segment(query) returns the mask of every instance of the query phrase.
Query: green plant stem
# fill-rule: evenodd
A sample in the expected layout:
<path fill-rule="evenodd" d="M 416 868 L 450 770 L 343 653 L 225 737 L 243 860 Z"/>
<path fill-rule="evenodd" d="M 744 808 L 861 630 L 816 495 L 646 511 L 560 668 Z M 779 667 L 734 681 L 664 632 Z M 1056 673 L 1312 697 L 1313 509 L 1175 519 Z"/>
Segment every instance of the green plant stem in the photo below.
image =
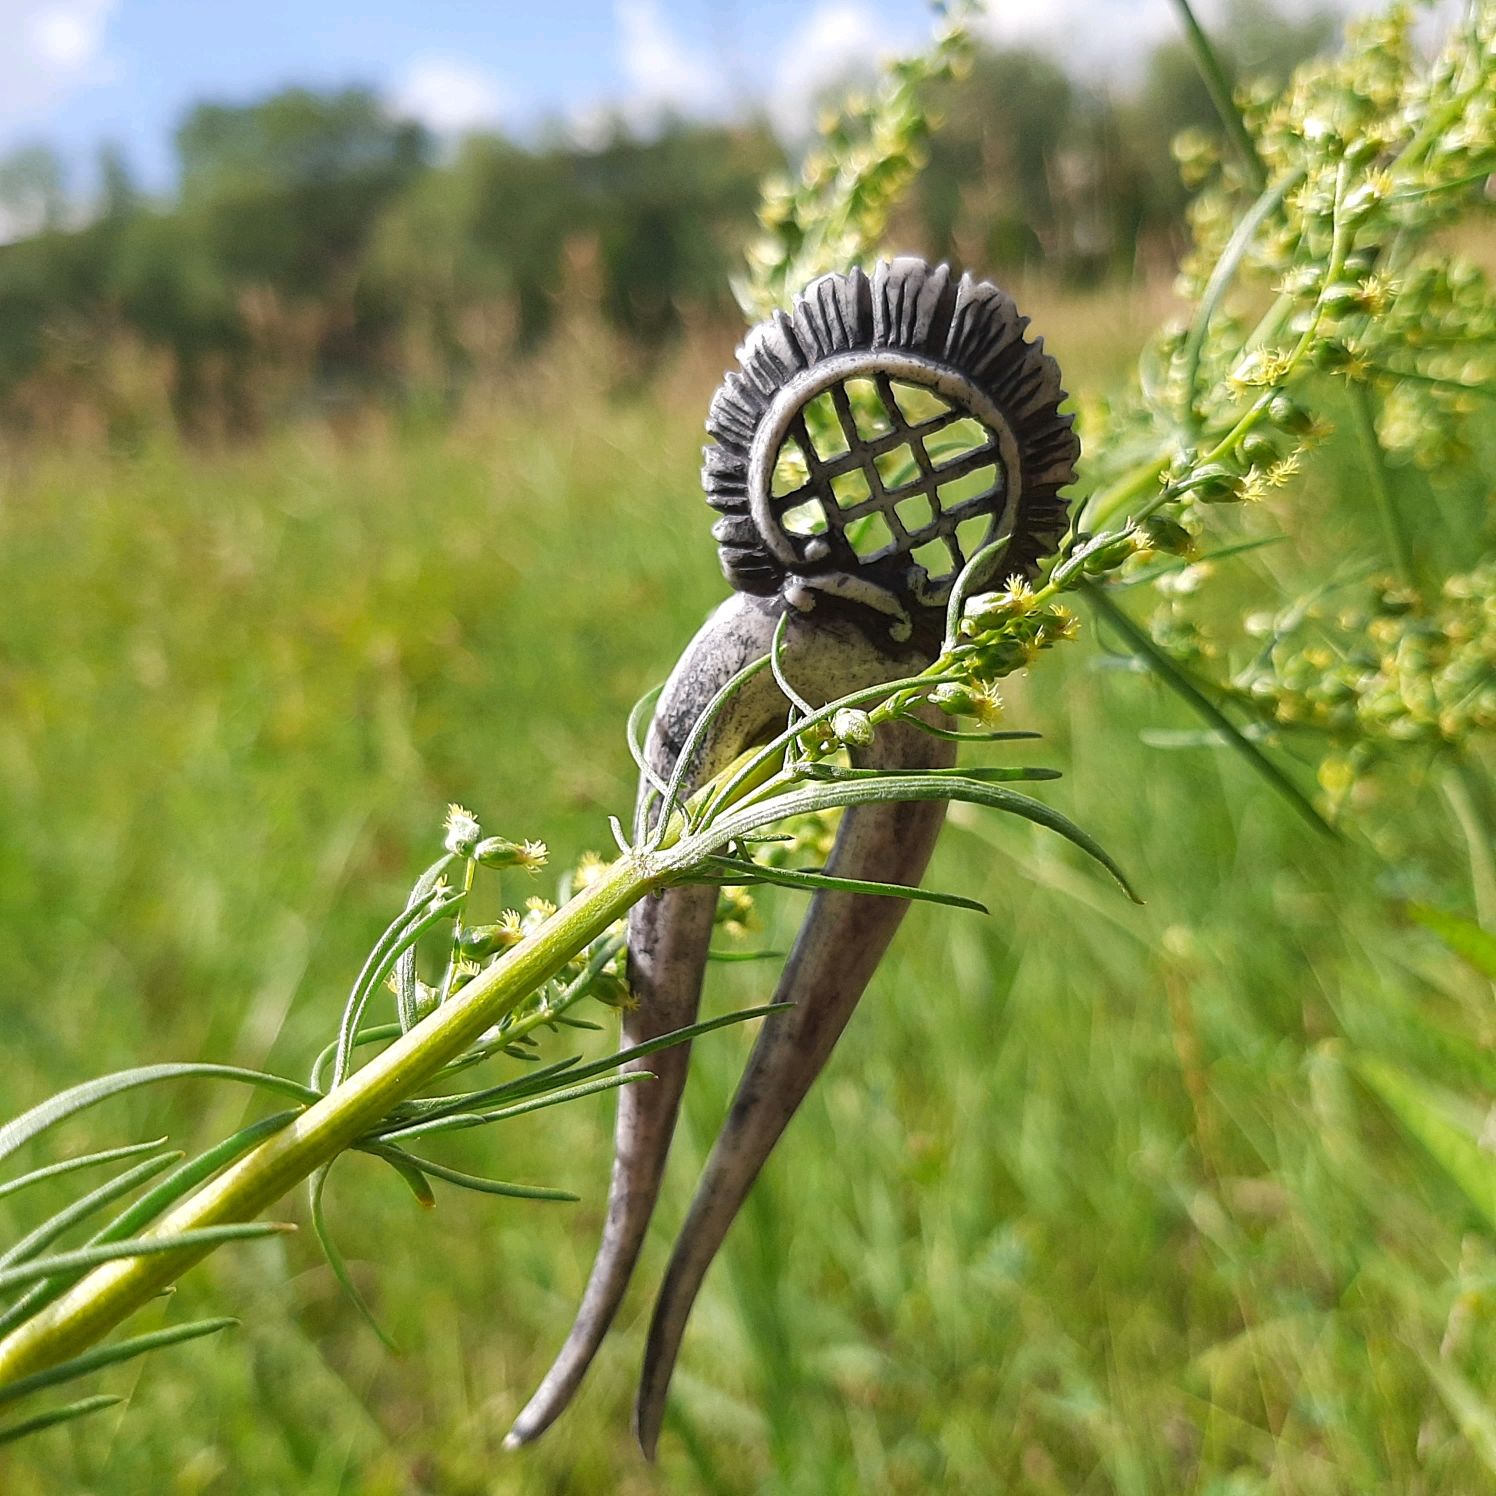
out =
<path fill-rule="evenodd" d="M 1089 507 L 1088 524 L 1095 534 L 1104 532 L 1110 522 L 1125 511 L 1133 499 L 1155 488 L 1169 465 L 1170 456 L 1166 453 L 1130 470 L 1093 498 Z"/>
<path fill-rule="evenodd" d="M 1365 462 L 1368 482 L 1382 521 L 1395 571 L 1400 581 L 1409 587 L 1417 584 L 1411 548 L 1391 486 L 1383 451 L 1375 429 L 1375 420 L 1370 391 L 1363 382 L 1352 380 L 1347 383 L 1352 420 Z"/>
<path fill-rule="evenodd" d="M 1472 888 L 1478 922 L 1487 929 L 1496 928 L 1496 858 L 1470 773 L 1464 763 L 1456 758 L 1449 764 L 1443 785 L 1444 794 L 1466 843 L 1470 863 Z"/>
<path fill-rule="evenodd" d="M 1267 186 L 1266 171 L 1233 97 L 1231 84 L 1219 57 L 1196 17 L 1188 0 L 1174 0 L 1189 46 L 1227 135 L 1251 184 L 1261 193 Z"/>
<path fill-rule="evenodd" d="M 1167 672 L 1157 671 L 1158 678 L 1223 734 L 1224 741 L 1279 793 L 1284 796 L 1306 822 L 1334 840 L 1339 834 L 1318 812 L 1303 793 L 1272 760 L 1254 749 L 1224 712 L 1179 668 Z M 1152 641 L 1143 629 L 1108 595 L 1104 584 L 1085 583 L 1081 589 L 1097 609 L 1137 652 L 1146 658 L 1156 653 Z"/>
<path fill-rule="evenodd" d="M 1272 187 L 1264 191 L 1241 220 L 1216 265 L 1205 288 L 1188 334 L 1185 350 L 1185 415 L 1192 429 L 1198 429 L 1199 419 L 1196 409 L 1200 364 L 1209 323 L 1235 276 L 1259 229 L 1282 205 L 1289 192 L 1304 179 L 1304 171 L 1298 170 L 1285 176 Z"/>
<path fill-rule="evenodd" d="M 578 894 L 521 943 L 393 1044 L 251 1153 L 182 1202 L 148 1234 L 156 1236 L 250 1221 L 346 1148 L 430 1080 L 494 1024 L 552 977 L 637 901 L 664 881 L 658 861 L 636 854 L 620 858 L 597 882 Z M 96 1269 L 54 1304 L 0 1341 L 0 1386 L 57 1364 L 99 1339 L 206 1255 L 207 1248 L 123 1259 Z"/>
<path fill-rule="evenodd" d="M 1342 210 L 1348 179 L 1348 170 L 1343 163 L 1337 175 L 1332 245 L 1323 285 L 1306 327 L 1285 361 L 1282 374 L 1274 386 L 1261 392 L 1214 447 L 1200 458 L 1201 465 L 1217 462 L 1235 451 L 1247 434 L 1259 424 L 1277 393 L 1286 389 L 1314 341 L 1324 316 L 1326 290 L 1339 279 L 1352 243 L 1352 230 Z M 1170 464 L 1167 453 L 1129 471 L 1092 500 L 1091 508 L 1097 532 L 1124 511 L 1133 499 L 1153 488 Z M 1162 488 L 1131 517 L 1136 521 L 1147 517 L 1168 502 L 1170 494 Z M 1280 298 L 1263 321 L 1276 320 L 1291 303 L 1288 298 Z"/>

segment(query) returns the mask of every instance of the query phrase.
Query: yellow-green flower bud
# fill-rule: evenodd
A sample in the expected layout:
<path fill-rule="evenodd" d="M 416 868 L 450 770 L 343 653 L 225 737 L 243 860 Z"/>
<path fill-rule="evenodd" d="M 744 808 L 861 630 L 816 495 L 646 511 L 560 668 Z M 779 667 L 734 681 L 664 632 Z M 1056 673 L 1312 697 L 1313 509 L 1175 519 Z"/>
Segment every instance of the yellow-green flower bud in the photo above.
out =
<path fill-rule="evenodd" d="M 1279 461 L 1281 453 L 1276 443 L 1264 433 L 1252 431 L 1243 438 L 1239 449 L 1243 460 L 1250 464 L 1266 468 Z"/>
<path fill-rule="evenodd" d="M 548 854 L 546 844 L 538 841 L 527 841 L 518 844 L 498 836 L 485 839 L 474 848 L 472 855 L 481 865 L 498 868 L 521 867 L 533 873 L 545 865 Z"/>
<path fill-rule="evenodd" d="M 1241 477 L 1230 468 L 1220 463 L 1209 463 L 1198 468 L 1179 486 L 1198 501 L 1206 503 L 1231 502 L 1241 497 Z"/>
<path fill-rule="evenodd" d="M 468 958 L 479 959 L 508 949 L 524 940 L 524 935 L 516 920 L 508 920 L 497 923 L 463 927 L 458 942 L 460 952 Z"/>
<path fill-rule="evenodd" d="M 1143 531 L 1150 546 L 1155 550 L 1174 555 L 1187 555 L 1194 546 L 1194 538 L 1187 529 L 1176 521 L 1160 514 L 1154 514 L 1143 522 Z"/>
<path fill-rule="evenodd" d="M 1118 534 L 1100 537 L 1087 544 L 1082 559 L 1082 570 L 1089 575 L 1099 575 L 1114 569 L 1136 552 L 1136 534 L 1130 528 Z"/>
<path fill-rule="evenodd" d="M 874 741 L 875 731 L 871 718 L 866 712 L 851 708 L 843 708 L 835 713 L 832 719 L 832 730 L 838 741 L 845 746 L 861 747 L 869 745 Z"/>
<path fill-rule="evenodd" d="M 1268 406 L 1267 415 L 1272 424 L 1283 430 L 1296 434 L 1307 433 L 1314 424 L 1312 415 L 1286 394 L 1280 393 L 1273 397 Z"/>
<path fill-rule="evenodd" d="M 968 687 L 955 683 L 944 683 L 931 690 L 928 697 L 929 701 L 945 714 L 955 716 L 972 714 L 975 706 L 974 695 Z"/>
<path fill-rule="evenodd" d="M 1362 286 L 1354 282 L 1337 282 L 1325 288 L 1321 298 L 1322 305 L 1331 313 L 1340 314 L 1359 310 L 1364 306 L 1365 294 Z"/>
<path fill-rule="evenodd" d="M 445 823 L 445 849 L 457 856 L 470 857 L 481 833 L 481 828 L 476 818 L 462 806 L 454 803 L 449 805 Z"/>

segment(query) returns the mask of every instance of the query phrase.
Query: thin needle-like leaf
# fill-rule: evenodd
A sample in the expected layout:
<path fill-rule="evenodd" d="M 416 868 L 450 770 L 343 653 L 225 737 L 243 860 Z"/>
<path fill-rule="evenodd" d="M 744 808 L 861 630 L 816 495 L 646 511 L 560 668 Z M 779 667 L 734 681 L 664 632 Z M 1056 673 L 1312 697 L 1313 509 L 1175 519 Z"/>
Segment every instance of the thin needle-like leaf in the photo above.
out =
<path fill-rule="evenodd" d="M 119 1404 L 125 1400 L 120 1395 L 100 1394 L 34 1416 L 28 1419 L 0 1428 L 0 1446 L 9 1443 L 58 1425 Z"/>
<path fill-rule="evenodd" d="M 924 772 L 865 781 L 805 786 L 753 804 L 724 817 L 671 852 L 683 868 L 703 855 L 765 825 L 802 814 L 864 804 L 943 800 L 974 803 L 1016 815 L 1057 833 L 1101 863 L 1134 902 L 1142 902 L 1115 861 L 1094 839 L 1058 810 L 1017 792 L 963 777 L 933 777 Z"/>
<path fill-rule="evenodd" d="M 353 1048 L 353 1037 L 368 1001 L 378 986 L 407 955 L 412 955 L 416 944 L 426 932 L 449 917 L 465 898 L 465 892 L 456 891 L 445 897 L 427 895 L 432 901 L 419 903 L 409 908 L 391 927 L 368 961 L 345 1006 L 333 1070 L 334 1086 L 346 1078 Z M 402 1026 L 407 1021 L 402 1012 Z"/>
<path fill-rule="evenodd" d="M 0 1200 L 36 1184 L 86 1168 L 118 1161 L 155 1151 L 166 1140 L 164 1136 L 153 1140 L 119 1147 L 65 1160 L 39 1168 L 17 1178 L 0 1184 Z"/>
<path fill-rule="evenodd" d="M 116 1095 L 138 1087 L 171 1080 L 205 1078 L 227 1080 L 290 1096 L 299 1101 L 310 1103 L 320 1099 L 319 1093 L 290 1079 L 250 1069 L 213 1063 L 194 1062 L 151 1065 L 117 1072 L 62 1091 L 0 1127 L 0 1161 L 55 1124 Z"/>
<path fill-rule="evenodd" d="M 1289 537 L 1280 533 L 1230 544 L 1200 554 L 1182 557 L 1151 567 L 1128 576 L 1114 579 L 1108 585 L 1123 590 L 1138 586 L 1151 585 L 1161 577 L 1185 570 L 1192 566 L 1202 566 L 1284 542 Z"/>
<path fill-rule="evenodd" d="M 655 823 L 655 842 L 664 835 L 681 802 L 687 776 L 690 772 L 694 758 L 712 725 L 730 700 L 751 679 L 763 671 L 771 663 L 767 655 L 740 669 L 721 687 L 697 719 L 679 753 Z"/>
<path fill-rule="evenodd" d="M 299 1108 L 279 1112 L 248 1125 L 197 1156 L 181 1164 L 104 1228 L 93 1241 L 98 1243 L 120 1239 L 144 1228 L 165 1210 L 199 1184 L 210 1178 L 235 1158 L 301 1115 Z"/>
<path fill-rule="evenodd" d="M 1169 751 L 1208 748 L 1228 748 L 1232 746 L 1231 735 L 1216 728 L 1198 728 L 1194 729 L 1145 729 L 1139 732 L 1139 740 L 1148 747 Z M 1246 724 L 1241 729 L 1241 734 L 1253 743 L 1273 737 L 1272 730 L 1261 724 Z"/>
<path fill-rule="evenodd" d="M 1154 643 L 1144 630 L 1098 586 L 1085 585 L 1082 589 L 1097 608 L 1128 642 L 1148 669 L 1228 739 L 1230 746 L 1310 824 L 1326 835 L 1338 839 L 1339 835 L 1283 770 L 1244 734 Z"/>
<path fill-rule="evenodd" d="M 841 709 L 885 702 L 905 691 L 926 691 L 938 685 L 959 681 L 961 676 L 921 674 L 870 686 L 850 693 L 817 710 L 781 732 L 743 760 L 728 778 L 711 793 L 695 817 L 694 826 L 699 830 L 707 828 L 715 816 L 731 806 L 736 792 L 751 781 L 761 769 L 786 751 L 792 741 L 810 728 L 830 720 Z"/>
<path fill-rule="evenodd" d="M 945 728 L 929 722 L 915 713 L 900 713 L 899 720 L 910 724 L 932 736 L 945 740 L 963 742 L 999 742 L 1042 739 L 1042 733 L 1029 730 L 961 730 Z"/>
<path fill-rule="evenodd" d="M 274 1114 L 242 1129 L 205 1152 L 181 1164 L 83 1244 L 89 1246 L 126 1238 L 143 1230 L 164 1211 L 190 1191 L 220 1171 L 227 1163 L 301 1114 L 299 1108 Z M 40 1281 L 0 1315 L 0 1336 L 7 1333 L 62 1295 L 86 1270 L 78 1269 Z"/>
<path fill-rule="evenodd" d="M 1043 766 L 975 766 L 925 769 L 922 773 L 937 778 L 961 778 L 991 783 L 1052 781 L 1063 777 L 1061 771 Z M 803 777 L 813 780 L 849 782 L 853 781 L 885 779 L 908 773 L 904 770 L 890 770 L 842 766 L 829 763 L 821 763 L 807 767 Z"/>
<path fill-rule="evenodd" d="M 310 1215 L 314 1233 L 334 1277 L 346 1296 L 383 1344 L 394 1353 L 400 1349 L 374 1315 L 372 1309 L 352 1278 L 343 1255 L 333 1239 L 325 1217 L 323 1196 L 331 1165 L 326 1165 L 313 1173 L 308 1190 Z"/>
<path fill-rule="evenodd" d="M 296 1230 L 290 1223 L 244 1223 L 200 1228 L 167 1235 L 142 1237 L 94 1245 L 35 1259 L 0 1272 L 0 1293 L 53 1275 L 118 1259 L 212 1247 L 228 1241 L 284 1234 Z"/>
<path fill-rule="evenodd" d="M 418 988 L 415 950 L 410 946 L 400 955 L 395 968 L 396 1005 L 402 1032 L 408 1030 L 418 1018 Z M 423 903 L 436 888 L 446 870 L 455 859 L 455 854 L 447 853 L 430 866 L 413 887 L 406 906 L 410 910 Z"/>
<path fill-rule="evenodd" d="M 433 1119 L 380 1131 L 376 1136 L 382 1140 L 401 1140 L 424 1134 L 482 1126 L 643 1080 L 655 1078 L 647 1072 L 632 1072 L 565 1089 L 502 1109 L 478 1113 L 466 1112 L 450 1115 L 443 1114 Z"/>
<path fill-rule="evenodd" d="M 426 1210 L 434 1208 L 436 1201 L 428 1179 L 410 1156 L 393 1147 L 387 1148 L 370 1147 L 367 1151 L 388 1163 L 407 1186 L 419 1205 Z"/>
<path fill-rule="evenodd" d="M 365 1150 L 395 1166 L 436 1178 L 468 1190 L 499 1196 L 544 1201 L 575 1203 L 580 1197 L 566 1191 L 549 1187 L 520 1185 L 473 1175 L 407 1152 L 388 1144 L 376 1144 Z"/>
<path fill-rule="evenodd" d="M 1275 184 L 1260 192 L 1258 199 L 1241 219 L 1215 267 L 1202 295 L 1186 339 L 1184 352 L 1186 409 L 1190 420 L 1194 421 L 1201 358 L 1209 323 L 1236 274 L 1242 260 L 1263 224 L 1282 206 L 1284 200 L 1303 178 L 1303 171 L 1297 170 L 1286 175 Z"/>
<path fill-rule="evenodd" d="M 164 1347 L 200 1338 L 239 1324 L 237 1318 L 219 1317 L 165 1329 L 93 1349 L 71 1359 L 8 1383 L 0 1384 L 0 1403 L 9 1403 L 51 1386 L 63 1383 Z"/>
<path fill-rule="evenodd" d="M 770 652 L 771 668 L 775 681 L 795 712 L 808 716 L 814 709 L 798 692 L 789 680 L 784 667 L 782 654 L 783 640 L 792 614 L 787 609 L 777 621 L 771 637 Z"/>
<path fill-rule="evenodd" d="M 731 886 L 764 883 L 796 889 L 825 890 L 901 898 L 916 902 L 925 902 L 987 914 L 989 910 L 980 902 L 959 896 L 904 885 L 845 878 L 810 870 L 771 868 L 756 863 L 710 858 L 686 881 L 719 883 Z"/>
<path fill-rule="evenodd" d="M 182 1158 L 182 1152 L 173 1152 L 146 1161 L 76 1200 L 43 1222 L 0 1255 L 0 1271 L 28 1259 L 76 1225 Z"/>
<path fill-rule="evenodd" d="M 1009 533 L 981 547 L 962 568 L 953 585 L 946 612 L 943 652 L 948 652 L 957 642 L 958 632 L 968 595 L 975 586 L 990 578 L 1000 558 L 1012 541 Z"/>
<path fill-rule="evenodd" d="M 626 735 L 630 754 L 648 783 L 662 796 L 668 793 L 668 785 L 648 762 L 645 750 L 645 734 L 652 716 L 654 706 L 664 688 L 662 683 L 644 694 L 632 707 L 628 716 Z"/>
<path fill-rule="evenodd" d="M 500 1099 L 526 1097 L 545 1090 L 563 1069 L 568 1086 L 605 1074 L 639 1058 L 692 1040 L 701 1035 L 726 1026 L 766 1016 L 786 1009 L 790 1004 L 770 1004 L 706 1020 L 624 1049 L 581 1067 L 575 1057 L 540 1072 L 482 1090 L 439 1099 L 429 1115 L 471 1110 Z"/>
<path fill-rule="evenodd" d="M 594 942 L 583 970 L 554 997 L 547 1000 L 544 1006 L 503 1027 L 491 1043 L 477 1047 L 445 1067 L 444 1073 L 451 1074 L 482 1062 L 501 1050 L 507 1050 L 517 1036 L 522 1037 L 533 1027 L 561 1020 L 564 1013 L 585 995 L 598 975 L 625 948 L 626 938 L 622 935 L 611 935 Z M 546 1067 L 539 1075 L 547 1074 L 556 1067 Z M 422 1103 L 414 1103 L 412 1110 L 420 1110 Z M 563 1061 L 562 1068 L 575 1061 Z"/>
<path fill-rule="evenodd" d="M 387 1022 L 359 1029 L 353 1039 L 353 1047 L 357 1048 L 374 1043 L 383 1042 L 400 1037 L 404 1030 L 399 1022 Z M 336 1055 L 339 1041 L 335 1038 L 318 1053 L 310 1073 L 310 1083 L 320 1093 L 326 1085 L 326 1072 Z"/>

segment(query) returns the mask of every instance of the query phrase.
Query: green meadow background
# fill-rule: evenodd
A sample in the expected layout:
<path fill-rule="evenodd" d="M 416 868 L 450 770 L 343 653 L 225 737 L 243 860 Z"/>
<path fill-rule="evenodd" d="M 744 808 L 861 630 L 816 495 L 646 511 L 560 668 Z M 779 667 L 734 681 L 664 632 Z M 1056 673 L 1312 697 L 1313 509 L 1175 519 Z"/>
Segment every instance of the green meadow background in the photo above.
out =
<path fill-rule="evenodd" d="M 658 1468 L 641 1462 L 626 1427 L 652 1289 L 753 1034 L 729 1029 L 699 1043 L 664 1202 L 627 1308 L 576 1404 L 539 1446 L 507 1455 L 500 1440 L 569 1326 L 602 1220 L 613 1112 L 606 1095 L 452 1142 L 442 1157 L 486 1172 L 575 1190 L 574 1207 L 443 1193 L 433 1217 L 370 1160 L 346 1159 L 329 1193 L 340 1241 L 402 1354 L 387 1353 L 346 1305 L 308 1234 L 219 1252 L 146 1320 L 233 1311 L 244 1327 L 112 1374 L 127 1406 L 4 1453 L 7 1496 L 96 1493 L 865 1492 L 1476 1492 L 1492 1488 L 1490 1241 L 1465 1198 L 1409 1143 L 1353 1073 L 1356 1056 L 1387 1054 L 1436 1081 L 1446 1076 L 1440 1035 L 1489 1046 L 1492 992 L 1399 917 L 1387 871 L 1460 907 L 1469 877 L 1436 786 L 1397 776 L 1359 809 L 1388 860 L 1322 839 L 1230 755 L 1150 749 L 1139 732 L 1189 722 L 1150 679 L 1102 668 L 1090 620 L 1086 640 L 1012 685 L 1011 722 L 1045 732 L 1030 755 L 1067 771 L 1046 793 L 1119 856 L 1149 901 L 1136 909 L 1053 837 L 965 807 L 952 815 L 930 881 L 987 901 L 991 918 L 916 906 L 826 1074 L 774 1157 L 708 1280 L 685 1344 Z M 522 371 L 439 421 L 379 414 L 287 425 L 249 445 L 189 446 L 161 430 L 127 448 L 27 446 L 0 457 L 0 1113 L 113 1066 L 197 1057 L 299 1070 L 329 1034 L 359 960 L 435 848 L 447 800 L 471 804 L 491 830 L 549 839 L 558 865 L 609 843 L 605 817 L 632 802 L 624 717 L 723 594 L 696 479 L 704 407 L 731 353 L 731 331 L 700 333 L 643 382 L 600 332 L 571 328 Z M 1085 405 L 1129 366 L 1167 297 L 1141 288 L 1065 293 L 1041 279 L 1017 289 Z M 1279 515 L 1288 541 L 1238 570 L 1232 597 L 1269 596 L 1362 542 L 1371 524 L 1354 463 L 1331 451 Z M 122 1098 L 56 1145 L 169 1135 L 181 1143 L 223 1135 L 246 1116 L 244 1096 L 185 1083 L 175 1095 Z M 714 967 L 706 1003 L 713 1014 L 766 1000 L 772 965 Z M 760 901 L 763 944 L 785 941 L 804 905 L 782 890 Z"/>

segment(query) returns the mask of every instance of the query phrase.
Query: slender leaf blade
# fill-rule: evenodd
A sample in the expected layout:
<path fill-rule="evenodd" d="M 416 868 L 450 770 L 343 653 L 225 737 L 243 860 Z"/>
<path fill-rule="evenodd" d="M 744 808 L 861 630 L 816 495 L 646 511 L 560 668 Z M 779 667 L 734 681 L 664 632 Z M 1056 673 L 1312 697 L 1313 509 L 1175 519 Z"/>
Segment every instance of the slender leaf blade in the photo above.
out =
<path fill-rule="evenodd" d="M 818 871 L 767 867 L 760 864 L 722 859 L 709 859 L 700 869 L 706 878 L 694 876 L 687 881 L 704 881 L 739 886 L 758 883 L 812 891 L 824 890 L 898 898 L 914 902 L 923 902 L 988 914 L 990 909 L 978 901 L 956 895 L 905 885 L 846 878 Z"/>
<path fill-rule="evenodd" d="M 576 1203 L 580 1197 L 570 1192 L 550 1187 L 521 1185 L 474 1175 L 423 1157 L 416 1156 L 390 1145 L 374 1145 L 367 1150 L 396 1167 L 407 1168 L 471 1191 L 499 1196 L 542 1201 Z"/>
<path fill-rule="evenodd" d="M 90 1216 L 181 1159 L 182 1153 L 176 1152 L 147 1160 L 114 1179 L 110 1180 L 57 1212 L 0 1255 L 0 1270 L 34 1256 L 51 1242 Z"/>
<path fill-rule="evenodd" d="M 157 1064 L 124 1070 L 74 1086 L 44 1101 L 0 1127 L 0 1161 L 54 1125 L 82 1111 L 129 1090 L 166 1081 L 199 1078 L 227 1080 L 286 1095 L 308 1104 L 321 1099 L 318 1092 L 283 1077 L 242 1067 L 203 1062 Z"/>
<path fill-rule="evenodd" d="M 1327 822 L 1309 799 L 1273 759 L 1269 758 L 1161 649 L 1108 595 L 1103 587 L 1086 584 L 1082 589 L 1091 601 L 1136 652 L 1135 660 L 1157 677 L 1226 738 L 1232 748 L 1313 827 L 1336 840 L 1340 834 Z"/>
<path fill-rule="evenodd" d="M 124 1401 L 122 1396 L 110 1394 L 99 1394 L 58 1408 L 52 1409 L 16 1423 L 0 1428 L 0 1445 L 4 1445 L 56 1426 L 117 1405 Z"/>
<path fill-rule="evenodd" d="M 163 1236 L 132 1238 L 80 1248 L 20 1264 L 0 1272 L 0 1293 L 58 1274 L 82 1267 L 92 1267 L 118 1259 L 213 1247 L 229 1241 L 255 1238 L 288 1233 L 296 1229 L 290 1223 L 240 1223 L 219 1226 L 203 1227 Z"/>
<path fill-rule="evenodd" d="M 1482 1149 L 1474 1136 L 1454 1123 L 1441 1108 L 1432 1089 L 1396 1065 L 1373 1056 L 1361 1056 L 1355 1062 L 1356 1071 L 1404 1127 L 1444 1171 L 1487 1222 L 1488 1228 L 1496 1229 L 1496 1159 Z"/>
<path fill-rule="evenodd" d="M 572 1087 L 502 1109 L 483 1112 L 463 1112 L 440 1115 L 433 1119 L 403 1124 L 378 1133 L 377 1138 L 383 1141 L 408 1138 L 429 1133 L 481 1126 L 528 1113 L 643 1080 L 655 1078 L 647 1072 L 632 1072 Z"/>
<path fill-rule="evenodd" d="M 399 1346 L 382 1326 L 365 1297 L 353 1279 L 345 1258 L 333 1238 L 326 1219 L 324 1203 L 325 1185 L 331 1169 L 331 1164 L 322 1167 L 313 1174 L 308 1187 L 309 1209 L 314 1234 L 333 1274 L 344 1294 L 382 1343 L 393 1353 L 399 1353 Z"/>
<path fill-rule="evenodd" d="M 79 1156 L 41 1167 L 17 1178 L 0 1184 L 0 1199 L 6 1198 L 36 1184 L 86 1168 L 123 1160 L 156 1150 L 166 1141 L 164 1137 Z"/>
<path fill-rule="evenodd" d="M 814 785 L 798 788 L 754 803 L 721 818 L 700 835 L 680 844 L 671 855 L 685 865 L 707 850 L 725 845 L 760 827 L 804 813 L 867 804 L 943 800 L 975 803 L 1013 814 L 1057 833 L 1105 867 L 1132 901 L 1143 903 L 1118 865 L 1098 842 L 1062 813 L 1040 801 L 1005 788 L 961 777 L 933 777 L 920 772 L 869 781 Z"/>
<path fill-rule="evenodd" d="M 16 1401 L 35 1392 L 135 1358 L 155 1350 L 207 1336 L 241 1323 L 233 1317 L 217 1317 L 193 1322 L 94 1348 L 74 1358 L 0 1386 L 0 1404 Z"/>
<path fill-rule="evenodd" d="M 1475 922 L 1453 913 L 1423 903 L 1411 903 L 1406 906 L 1407 914 L 1416 922 L 1433 933 L 1453 952 L 1486 977 L 1496 982 L 1496 935 Z"/>
<path fill-rule="evenodd" d="M 235 1157 L 301 1114 L 299 1109 L 276 1113 L 244 1128 L 195 1158 L 185 1161 L 84 1243 L 89 1246 L 125 1238 L 144 1230 L 159 1215 L 195 1187 L 209 1179 Z M 0 1314 L 0 1335 L 4 1335 L 61 1296 L 85 1272 L 86 1268 L 46 1278 Z"/>
<path fill-rule="evenodd" d="M 582 1065 L 573 1057 L 534 1074 L 481 1090 L 439 1099 L 437 1106 L 425 1115 L 468 1111 L 501 1099 L 516 1099 L 542 1092 L 564 1069 L 566 1085 L 571 1086 L 607 1073 L 650 1054 L 685 1043 L 714 1030 L 787 1010 L 792 1004 L 778 1003 L 739 1011 L 700 1022 L 620 1050 L 604 1058 Z"/>

